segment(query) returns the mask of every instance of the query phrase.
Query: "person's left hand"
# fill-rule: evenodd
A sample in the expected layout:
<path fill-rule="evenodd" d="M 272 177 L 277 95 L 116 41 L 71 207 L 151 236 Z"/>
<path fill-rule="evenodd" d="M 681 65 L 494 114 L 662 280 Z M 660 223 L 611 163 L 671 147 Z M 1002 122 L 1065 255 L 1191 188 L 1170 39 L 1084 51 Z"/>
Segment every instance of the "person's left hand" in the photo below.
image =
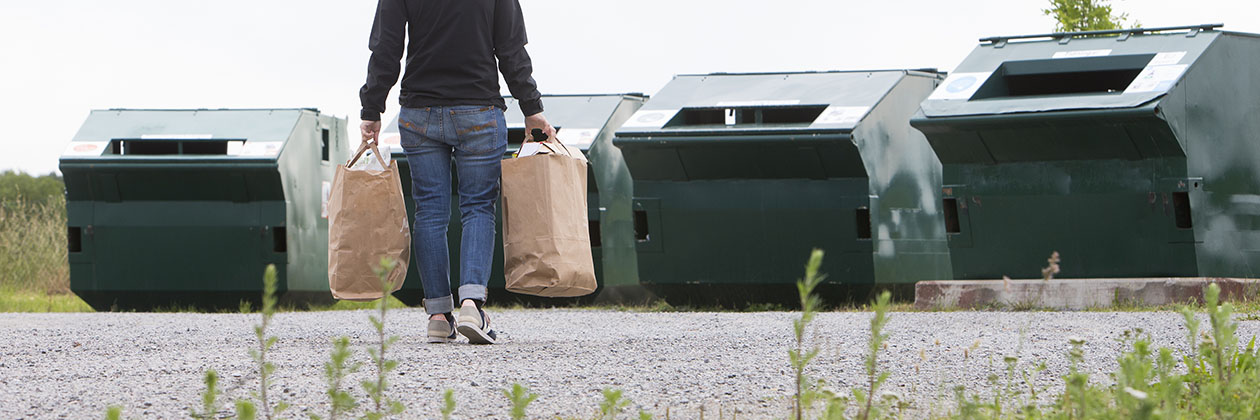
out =
<path fill-rule="evenodd" d="M 362 121 L 360 128 L 361 129 L 362 139 L 364 141 L 372 140 L 377 141 L 381 130 L 382 125 L 381 121 Z"/>

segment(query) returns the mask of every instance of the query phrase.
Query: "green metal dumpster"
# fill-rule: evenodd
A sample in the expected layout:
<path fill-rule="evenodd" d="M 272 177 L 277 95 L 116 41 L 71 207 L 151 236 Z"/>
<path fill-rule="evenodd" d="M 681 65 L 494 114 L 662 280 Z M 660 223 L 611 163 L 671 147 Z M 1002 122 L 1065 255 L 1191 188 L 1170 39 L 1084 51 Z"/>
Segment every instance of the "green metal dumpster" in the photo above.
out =
<path fill-rule="evenodd" d="M 113 109 L 92 111 L 60 159 L 67 197 L 69 264 L 72 291 L 97 310 L 187 306 L 236 308 L 242 300 L 259 301 L 264 267 L 276 264 L 282 299 L 331 301 L 327 279 L 327 221 L 324 209 L 335 166 L 347 159 L 346 122 L 313 109 L 189 110 L 147 110 Z"/>
<path fill-rule="evenodd" d="M 944 200 L 955 279 L 1035 277 L 1052 251 L 1062 254 L 1062 278 L 1149 277 L 1260 277 L 1260 154 L 1258 104 L 1260 85 L 1255 69 L 1260 62 L 1260 35 L 1218 31 L 1219 24 L 1201 26 L 987 38 L 925 102 L 911 124 L 924 132 L 944 165 Z"/>
<path fill-rule="evenodd" d="M 635 299 L 642 295 L 637 281 L 636 244 L 633 234 L 633 218 L 631 210 L 631 179 L 620 153 L 611 143 L 614 130 L 640 107 L 646 99 L 643 94 L 575 95 L 543 95 L 545 114 L 558 131 L 557 137 L 569 145 L 578 147 L 586 153 L 589 161 L 588 196 L 592 249 L 597 278 L 601 288 L 595 295 L 610 300 Z M 501 219 L 501 211 L 498 216 L 500 222 L 489 286 L 491 300 L 524 299 L 521 295 L 508 294 L 504 288 Z M 448 229 L 452 290 L 456 290 L 459 283 L 458 254 L 461 226 L 457 192 L 453 191 L 451 221 Z M 505 117 L 508 123 L 509 145 L 504 158 L 510 158 L 519 148 L 525 136 L 524 118 L 514 98 L 505 97 L 508 107 Z M 405 154 L 399 144 L 398 122 L 396 117 L 383 128 L 382 142 L 394 146 L 393 157 L 398 163 L 405 193 L 410 194 L 410 173 Z M 413 265 L 401 290 L 394 295 L 409 305 L 421 305 L 424 295 L 418 273 Z M 408 195 L 407 208 L 414 215 L 414 202 Z M 452 172 L 453 185 L 457 185 L 457 175 Z"/>
<path fill-rule="evenodd" d="M 934 69 L 844 72 L 678 75 L 617 131 L 614 145 L 620 148 L 634 178 L 634 211 L 640 282 L 668 299 L 689 300 L 697 295 L 719 294 L 728 299 L 777 300 L 795 295 L 793 287 L 813 247 L 827 251 L 823 269 L 832 285 L 869 286 L 949 277 L 950 269 L 939 194 L 940 166 L 925 139 L 907 124 L 921 100 L 933 91 L 941 77 Z"/>

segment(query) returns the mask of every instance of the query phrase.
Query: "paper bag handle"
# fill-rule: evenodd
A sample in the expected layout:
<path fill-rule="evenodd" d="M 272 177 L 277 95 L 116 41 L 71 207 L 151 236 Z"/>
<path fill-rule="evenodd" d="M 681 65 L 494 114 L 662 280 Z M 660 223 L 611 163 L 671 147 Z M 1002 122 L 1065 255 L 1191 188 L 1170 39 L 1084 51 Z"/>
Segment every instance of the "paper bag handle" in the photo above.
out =
<path fill-rule="evenodd" d="M 346 163 L 345 167 L 348 168 L 352 167 L 368 149 L 372 150 L 377 159 L 381 164 L 382 168 L 388 168 L 389 166 L 382 158 L 376 144 L 376 140 L 370 138 L 369 140 L 363 141 L 353 158 Z"/>
<path fill-rule="evenodd" d="M 559 153 L 559 151 L 553 146 L 558 145 L 564 150 L 564 156 L 573 157 L 571 153 L 565 145 L 550 142 L 547 134 L 541 129 L 536 128 L 531 131 L 531 137 L 542 145 L 548 148 L 554 153 Z"/>

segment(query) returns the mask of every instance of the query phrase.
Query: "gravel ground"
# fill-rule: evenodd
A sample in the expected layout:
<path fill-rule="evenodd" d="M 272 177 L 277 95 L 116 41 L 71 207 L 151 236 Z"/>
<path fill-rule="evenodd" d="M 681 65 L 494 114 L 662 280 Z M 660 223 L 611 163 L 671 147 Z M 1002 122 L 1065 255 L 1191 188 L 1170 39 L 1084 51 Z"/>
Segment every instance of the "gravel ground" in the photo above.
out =
<path fill-rule="evenodd" d="M 791 385 L 787 355 L 793 313 L 645 313 L 569 310 L 516 310 L 491 312 L 503 342 L 496 346 L 424 345 L 425 313 L 410 309 L 390 312 L 389 332 L 403 337 L 388 355 L 402 364 L 391 378 L 390 393 L 409 407 L 403 418 L 437 418 L 443 389 L 454 388 L 458 404 L 455 418 L 507 418 L 509 404 L 499 390 L 519 381 L 541 395 L 530 408 L 531 418 L 592 417 L 605 387 L 624 389 L 634 408 L 673 418 L 699 418 L 702 408 L 708 417 L 775 418 L 787 417 Z M 188 407 L 198 401 L 203 369 L 217 369 L 228 400 L 243 397 L 255 386 L 247 353 L 257 315 L 217 314 L 0 314 L 0 418 L 99 418 L 108 405 L 122 405 L 128 418 L 186 418 Z M 1022 368 L 1045 361 L 1049 369 L 1033 382 L 1055 394 L 1062 387 L 1056 379 L 1067 371 L 1068 336 L 1087 340 L 1084 368 L 1096 374 L 1113 370 L 1124 330 L 1141 327 L 1160 346 L 1187 348 L 1181 317 L 1176 313 L 952 312 L 948 313 L 894 313 L 887 328 L 891 336 L 881 357 L 892 374 L 886 388 L 914 405 L 908 417 L 924 417 L 944 409 L 953 386 L 984 387 L 990 374 L 1003 372 L 1002 357 L 1019 353 Z M 366 311 L 277 314 L 271 333 L 280 338 L 273 355 L 279 371 L 272 391 L 294 405 L 287 414 L 302 418 L 327 411 L 321 370 L 334 336 L 351 336 L 358 360 L 368 362 L 364 347 L 375 343 Z M 860 384 L 870 313 L 823 313 L 817 318 L 815 339 L 823 349 L 811 372 L 841 390 Z M 1241 322 L 1240 337 L 1260 334 L 1260 322 Z M 350 383 L 369 378 L 365 368 Z"/>

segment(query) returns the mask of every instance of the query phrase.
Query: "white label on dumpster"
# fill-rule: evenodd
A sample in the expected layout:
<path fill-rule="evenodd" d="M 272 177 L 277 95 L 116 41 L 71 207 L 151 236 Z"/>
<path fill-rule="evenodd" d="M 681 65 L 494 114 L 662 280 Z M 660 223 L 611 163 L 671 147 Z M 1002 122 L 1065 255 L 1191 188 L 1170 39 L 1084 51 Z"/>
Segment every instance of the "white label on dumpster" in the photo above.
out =
<path fill-rule="evenodd" d="M 621 127 L 630 128 L 661 128 L 671 120 L 680 110 L 678 109 L 671 109 L 667 110 L 639 110 Z"/>
<path fill-rule="evenodd" d="M 860 121 L 870 110 L 870 106 L 830 106 L 813 122 L 812 126 L 823 125 L 854 125 Z"/>
<path fill-rule="evenodd" d="M 331 191 L 331 183 L 328 181 L 322 181 L 322 194 L 321 217 L 327 220 L 328 216 L 328 205 L 330 197 Z"/>
<path fill-rule="evenodd" d="M 716 104 L 717 107 L 757 107 L 780 106 L 788 106 L 800 104 L 800 100 L 792 99 L 794 100 L 768 100 L 746 101 L 721 101 Z"/>
<path fill-rule="evenodd" d="M 1167 91 L 1174 85 L 1188 67 L 1188 65 L 1164 65 L 1160 66 L 1148 66 L 1139 74 L 1127 88 L 1124 93 L 1137 93 Z"/>
<path fill-rule="evenodd" d="M 1146 66 L 1172 65 L 1180 63 L 1186 54 L 1185 50 L 1177 52 L 1166 52 L 1158 53 Z"/>
<path fill-rule="evenodd" d="M 70 142 L 63 153 L 64 156 L 100 156 L 107 149 L 110 142 L 107 141 L 99 142 Z"/>
<path fill-rule="evenodd" d="M 993 72 L 969 72 L 950 74 L 934 92 L 929 96 L 928 100 L 966 100 L 970 98 L 990 76 Z"/>
<path fill-rule="evenodd" d="M 589 147 L 595 140 L 600 130 L 596 128 L 575 128 L 563 127 L 556 133 L 556 138 L 566 145 L 584 149 Z"/>
<path fill-rule="evenodd" d="M 204 140 L 213 139 L 213 134 L 145 134 L 140 136 L 141 139 L 147 140 L 151 139 L 158 140 L 193 140 L 202 139 Z"/>
<path fill-rule="evenodd" d="M 234 156 L 250 157 L 277 156 L 284 142 L 253 142 L 247 141 L 241 148 L 239 152 L 240 153 Z"/>
<path fill-rule="evenodd" d="M 1096 57 L 1101 56 L 1107 56 L 1111 54 L 1112 50 L 1110 49 L 1098 49 L 1094 50 L 1063 51 L 1055 52 L 1052 58 L 1056 59 L 1071 58 Z"/>

